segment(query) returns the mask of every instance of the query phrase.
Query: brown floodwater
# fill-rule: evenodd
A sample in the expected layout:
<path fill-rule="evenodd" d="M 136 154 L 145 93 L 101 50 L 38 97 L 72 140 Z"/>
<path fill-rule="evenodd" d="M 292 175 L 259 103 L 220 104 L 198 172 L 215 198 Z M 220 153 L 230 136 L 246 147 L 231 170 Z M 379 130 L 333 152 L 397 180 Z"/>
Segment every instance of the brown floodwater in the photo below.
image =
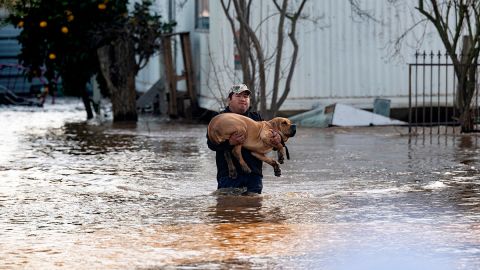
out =
<path fill-rule="evenodd" d="M 181 124 L 143 115 L 137 124 L 113 124 L 108 120 L 84 121 L 85 113 L 79 100 L 60 99 L 58 104 L 37 108 L 0 107 L 0 269 L 480 269 L 480 141 L 477 135 L 432 135 L 406 136 L 406 129 L 398 127 L 344 128 L 299 128 L 296 136 L 288 142 L 291 158 L 282 165 L 282 177 L 274 177 L 272 167 L 264 165 L 264 193 L 260 196 L 240 196 L 237 190 L 216 192 L 214 153 L 206 147 L 206 125 Z"/>

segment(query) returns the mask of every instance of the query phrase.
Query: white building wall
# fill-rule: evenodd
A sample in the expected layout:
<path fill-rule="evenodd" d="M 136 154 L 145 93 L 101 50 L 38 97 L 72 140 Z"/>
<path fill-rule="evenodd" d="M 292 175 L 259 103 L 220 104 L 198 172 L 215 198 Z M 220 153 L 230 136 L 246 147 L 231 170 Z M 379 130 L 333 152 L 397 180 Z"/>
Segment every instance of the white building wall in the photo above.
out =
<path fill-rule="evenodd" d="M 349 0 L 330 0 L 326 1 L 309 1 L 304 11 L 312 18 L 320 17 L 316 24 L 304 20 L 297 25 L 297 37 L 300 45 L 299 56 L 291 91 L 281 110 L 306 110 L 317 104 L 326 104 L 341 102 L 364 108 L 371 108 L 376 97 L 392 99 L 391 107 L 408 107 L 408 63 L 414 62 L 413 55 L 418 47 L 436 51 L 445 49 L 431 27 L 427 27 L 424 35 L 425 28 L 421 26 L 405 37 L 399 57 L 392 57 L 394 47 L 393 42 L 418 20 L 419 16 L 414 9 L 415 1 L 400 1 L 394 4 L 384 1 L 361 1 L 364 10 L 370 11 L 376 20 L 363 19 L 353 12 Z M 222 106 L 217 102 L 220 92 L 224 93 L 230 84 L 241 82 L 233 70 L 233 39 L 229 24 L 218 1 L 210 1 L 210 20 L 209 43 L 200 45 L 210 47 L 210 56 L 201 55 L 202 70 L 208 70 L 211 74 L 201 73 L 207 79 L 200 86 L 200 106 L 214 110 Z M 269 48 L 267 55 L 273 51 L 276 40 L 276 19 L 270 19 L 256 31 L 262 38 L 262 44 Z M 273 13 L 275 8 L 269 1 L 253 2 L 259 6 L 253 7 L 252 21 L 257 22 Z M 288 59 L 289 51 L 284 56 Z M 206 90 L 206 85 L 213 89 Z"/>
<path fill-rule="evenodd" d="M 337 102 L 349 104 L 361 108 L 371 108 L 376 97 L 391 99 L 391 108 L 408 107 L 408 63 L 414 63 L 413 55 L 417 49 L 438 50 L 444 51 L 444 47 L 431 26 L 419 26 L 405 36 L 399 54 L 392 58 L 395 40 L 421 18 L 414 8 L 417 2 L 408 0 L 398 1 L 376 1 L 370 0 L 360 1 L 363 9 L 368 11 L 376 20 L 361 18 L 353 11 L 349 0 L 323 0 L 321 1 L 308 1 L 304 12 L 310 19 L 299 22 L 297 28 L 297 38 L 300 46 L 299 55 L 291 90 L 281 110 L 307 110 L 316 105 L 325 105 Z M 195 83 L 201 107 L 213 110 L 218 110 L 223 107 L 227 90 L 232 84 L 241 82 L 241 72 L 234 70 L 234 42 L 230 26 L 223 12 L 220 1 L 213 0 L 209 2 L 210 10 L 210 27 L 208 31 L 195 29 L 195 1 L 156 0 L 167 10 L 169 4 L 175 3 L 175 19 L 178 23 L 175 32 L 190 31 L 191 35 L 195 78 Z M 275 50 L 277 24 L 274 18 L 269 18 L 257 31 L 263 44 L 267 49 L 267 57 Z M 157 60 L 152 60 L 150 66 L 139 74 L 137 85 L 143 84 L 145 90 L 157 80 L 161 72 Z M 256 25 L 276 11 L 271 1 L 254 1 L 252 20 Z M 184 69 L 178 45 L 176 62 L 178 75 Z M 284 55 L 287 65 L 290 53 L 288 49 Z M 271 77 L 272 67 L 268 83 L 272 85 Z M 290 47 L 288 40 L 285 44 Z"/>
<path fill-rule="evenodd" d="M 150 58 L 148 63 L 144 68 L 140 70 L 136 77 L 136 90 L 140 92 L 144 92 L 148 91 L 150 87 L 157 82 L 160 78 L 164 77 L 163 64 L 161 63 L 162 59 L 160 55 L 157 54 Z M 153 6 L 154 11 L 161 15 L 163 20 L 168 20 L 168 1 L 162 1 L 156 1 Z M 134 2 L 130 3 L 131 9 L 133 9 Z M 136 0 L 137 3 L 140 0 Z"/>
<path fill-rule="evenodd" d="M 155 11 L 162 16 L 162 20 L 168 21 L 169 17 L 169 9 L 172 9 L 174 17 L 170 18 L 178 23 L 173 31 L 177 32 L 188 32 L 193 30 L 195 26 L 194 9 L 195 11 L 195 1 L 188 1 L 162 0 L 156 0 L 154 6 Z M 146 66 L 137 74 L 136 81 L 136 89 L 140 92 L 145 92 L 160 79 L 164 77 L 163 58 L 159 53 L 151 58 Z M 174 51 L 174 61 L 177 74 L 181 74 L 184 70 L 183 63 L 183 59 L 181 56 L 181 46 L 179 42 L 174 43 L 172 48 Z M 185 82 L 179 82 L 178 87 L 181 89 L 186 89 Z"/>

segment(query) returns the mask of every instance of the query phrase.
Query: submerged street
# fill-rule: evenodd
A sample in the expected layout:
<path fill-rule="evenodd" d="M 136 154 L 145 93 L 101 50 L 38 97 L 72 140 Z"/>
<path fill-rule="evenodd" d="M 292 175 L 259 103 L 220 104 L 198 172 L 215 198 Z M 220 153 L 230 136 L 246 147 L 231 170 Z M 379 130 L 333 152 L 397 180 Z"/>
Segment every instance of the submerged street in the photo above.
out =
<path fill-rule="evenodd" d="M 206 125 L 190 125 L 164 121 L 148 116 L 142 116 L 137 124 L 113 124 L 109 121 L 85 121 L 85 113 L 80 100 L 60 99 L 56 105 L 46 104 L 44 108 L 0 107 L 0 269 L 343 269 L 480 269 L 480 135 L 431 135 L 409 137 L 405 127 L 335 128 L 298 128 L 297 135 L 288 142 L 291 159 L 282 164 L 282 177 L 275 177 L 270 166 L 264 165 L 264 190 L 261 196 L 240 196 L 230 193 L 216 194 L 215 154 L 206 145 Z"/>

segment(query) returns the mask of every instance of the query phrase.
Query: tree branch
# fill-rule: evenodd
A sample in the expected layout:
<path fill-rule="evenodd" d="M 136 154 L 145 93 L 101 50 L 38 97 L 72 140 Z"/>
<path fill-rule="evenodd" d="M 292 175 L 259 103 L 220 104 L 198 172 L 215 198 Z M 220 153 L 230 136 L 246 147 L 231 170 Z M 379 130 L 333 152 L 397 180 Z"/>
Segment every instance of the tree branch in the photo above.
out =
<path fill-rule="evenodd" d="M 294 48 L 294 50 L 291 63 L 290 64 L 290 68 L 285 85 L 285 87 L 281 97 L 280 98 L 277 104 L 277 105 L 279 109 L 286 99 L 291 89 L 290 85 L 293 78 L 293 76 L 297 62 L 298 54 L 299 47 L 296 38 L 296 27 L 300 14 L 301 14 L 306 2 L 306 0 L 302 0 L 302 1 L 299 7 L 291 20 L 291 30 L 289 34 L 289 37 L 291 41 Z"/>
<path fill-rule="evenodd" d="M 277 109 L 277 100 L 279 84 L 279 76 L 280 72 L 283 49 L 284 38 L 283 35 L 285 20 L 286 12 L 288 4 L 288 0 L 284 0 L 281 7 L 274 1 L 275 5 L 279 11 L 280 15 L 277 31 L 277 40 L 276 59 L 274 68 L 273 87 L 273 92 L 271 100 L 271 109 L 274 113 Z"/>

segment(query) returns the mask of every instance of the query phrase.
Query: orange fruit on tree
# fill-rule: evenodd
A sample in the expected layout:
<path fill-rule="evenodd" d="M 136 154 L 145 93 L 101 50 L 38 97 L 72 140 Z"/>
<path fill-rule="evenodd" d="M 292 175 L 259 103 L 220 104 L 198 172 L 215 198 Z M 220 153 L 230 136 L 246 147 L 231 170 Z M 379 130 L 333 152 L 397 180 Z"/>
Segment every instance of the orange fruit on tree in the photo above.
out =
<path fill-rule="evenodd" d="M 68 27 L 64 26 L 61 28 L 61 32 L 65 34 L 67 34 L 69 31 Z"/>
<path fill-rule="evenodd" d="M 74 16 L 70 10 L 65 10 L 65 12 L 64 12 L 67 17 L 67 21 L 70 22 L 74 20 Z"/>
<path fill-rule="evenodd" d="M 39 25 L 41 28 L 45 28 L 47 26 L 47 22 L 45 21 L 41 21 L 39 24 Z"/>
<path fill-rule="evenodd" d="M 105 3 L 102 3 L 98 4 L 98 9 L 103 10 L 107 9 L 106 8 L 106 4 Z"/>
<path fill-rule="evenodd" d="M 54 53 L 50 53 L 48 56 L 50 60 L 52 60 L 56 59 L 56 55 Z"/>
<path fill-rule="evenodd" d="M 23 22 L 22 20 L 18 22 L 17 26 L 20 28 L 22 28 L 24 25 L 24 20 Z"/>

